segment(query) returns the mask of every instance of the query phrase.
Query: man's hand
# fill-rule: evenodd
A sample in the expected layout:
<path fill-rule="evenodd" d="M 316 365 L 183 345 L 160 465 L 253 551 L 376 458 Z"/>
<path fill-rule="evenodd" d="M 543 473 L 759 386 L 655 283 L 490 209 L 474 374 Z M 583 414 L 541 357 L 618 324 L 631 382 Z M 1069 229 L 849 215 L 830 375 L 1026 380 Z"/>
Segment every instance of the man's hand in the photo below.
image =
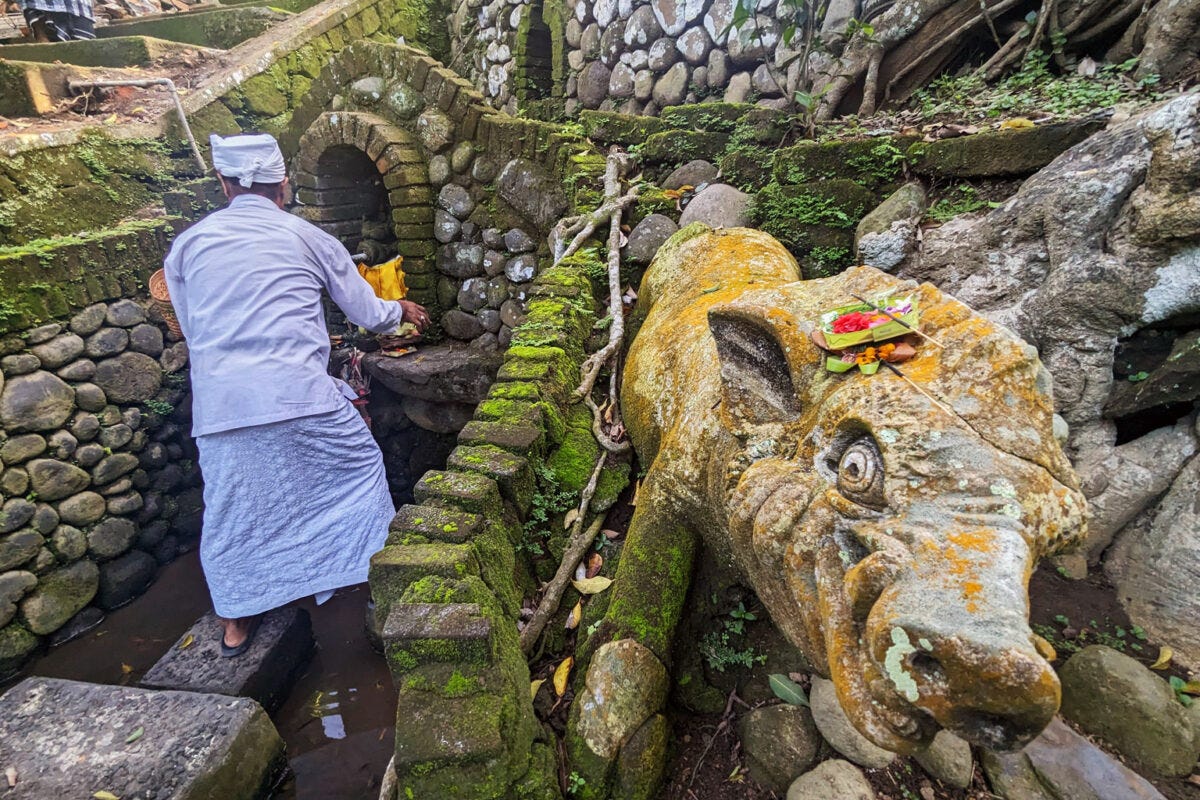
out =
<path fill-rule="evenodd" d="M 403 317 L 402 321 L 412 323 L 420 332 L 424 332 L 430 322 L 430 318 L 426 309 L 422 306 L 416 303 L 405 300 L 398 300 L 403 310 Z"/>

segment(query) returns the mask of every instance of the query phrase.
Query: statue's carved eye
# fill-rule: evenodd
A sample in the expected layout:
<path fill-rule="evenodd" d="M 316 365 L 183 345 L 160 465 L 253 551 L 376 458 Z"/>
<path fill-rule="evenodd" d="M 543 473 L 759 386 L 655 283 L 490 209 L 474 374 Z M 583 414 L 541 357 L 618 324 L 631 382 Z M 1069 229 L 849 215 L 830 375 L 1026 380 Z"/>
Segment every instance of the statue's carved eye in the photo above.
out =
<path fill-rule="evenodd" d="M 869 437 L 862 437 L 850 444 L 843 452 L 838 463 L 837 478 L 837 490 L 848 499 L 859 504 L 878 507 L 887 504 L 884 492 L 884 466 L 882 456 L 875 441 Z"/>

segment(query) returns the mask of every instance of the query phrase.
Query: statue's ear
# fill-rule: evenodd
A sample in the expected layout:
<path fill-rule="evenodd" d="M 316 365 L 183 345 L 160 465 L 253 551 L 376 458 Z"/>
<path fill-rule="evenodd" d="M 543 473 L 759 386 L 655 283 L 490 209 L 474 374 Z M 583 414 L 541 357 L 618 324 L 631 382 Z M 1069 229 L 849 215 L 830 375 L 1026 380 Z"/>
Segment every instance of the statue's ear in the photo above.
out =
<path fill-rule="evenodd" d="M 766 319 L 751 312 L 726 308 L 717 308 L 708 312 L 709 325 L 717 347 L 720 364 L 723 413 L 731 415 L 736 427 L 781 422 L 796 417 L 799 406 L 788 362 L 774 326 Z"/>

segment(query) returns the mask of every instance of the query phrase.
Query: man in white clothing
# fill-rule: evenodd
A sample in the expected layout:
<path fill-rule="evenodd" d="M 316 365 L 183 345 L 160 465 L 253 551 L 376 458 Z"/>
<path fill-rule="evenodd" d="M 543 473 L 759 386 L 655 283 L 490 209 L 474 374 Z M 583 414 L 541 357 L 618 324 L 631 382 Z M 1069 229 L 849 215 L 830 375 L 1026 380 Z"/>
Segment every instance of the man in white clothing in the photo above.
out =
<path fill-rule="evenodd" d="M 328 373 L 329 339 L 320 302 L 323 290 L 354 323 L 374 332 L 391 332 L 405 320 L 424 330 L 430 317 L 418 303 L 378 299 L 337 240 L 300 218 L 283 211 L 287 189 L 284 161 L 275 140 L 266 134 L 211 138 L 213 161 L 230 204 L 183 232 L 174 242 L 164 266 L 173 305 L 189 346 L 193 399 L 193 432 L 198 444 L 206 505 L 200 552 L 215 610 L 224 625 L 222 656 L 233 657 L 248 649 L 262 613 L 298 598 L 366 580 L 370 555 L 382 546 L 394 509 L 386 484 L 380 451 L 350 400 L 355 393 Z"/>

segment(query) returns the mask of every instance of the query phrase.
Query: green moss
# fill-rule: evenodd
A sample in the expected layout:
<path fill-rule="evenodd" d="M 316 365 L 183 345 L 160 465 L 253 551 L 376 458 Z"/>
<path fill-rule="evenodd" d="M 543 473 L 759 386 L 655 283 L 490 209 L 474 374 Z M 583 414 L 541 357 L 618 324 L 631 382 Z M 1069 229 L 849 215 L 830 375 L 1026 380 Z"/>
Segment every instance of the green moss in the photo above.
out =
<path fill-rule="evenodd" d="M 647 138 L 641 149 L 642 156 L 650 163 L 679 164 L 696 159 L 715 160 L 724 150 L 729 140 L 728 135 L 721 133 L 713 133 L 683 130 L 672 130 L 652 135 Z"/>
<path fill-rule="evenodd" d="M 700 130 L 699 131 L 732 133 L 744 117 L 756 109 L 753 104 L 741 103 L 714 102 L 670 107 L 662 110 L 658 119 L 673 128 Z"/>
<path fill-rule="evenodd" d="M 456 668 L 450 678 L 442 688 L 441 693 L 446 697 L 453 698 L 462 697 L 479 692 L 482 687 L 478 678 L 465 676 Z"/>
<path fill-rule="evenodd" d="M 591 413 L 584 405 L 574 405 L 567 418 L 567 427 L 561 444 L 551 455 L 547 462 L 547 467 L 553 475 L 557 485 L 568 492 L 579 493 L 587 483 L 594 468 L 600 452 L 600 446 L 596 441 L 591 429 L 592 419 Z"/>
<path fill-rule="evenodd" d="M 687 593 L 696 546 L 695 537 L 686 529 L 663 520 L 663 524 L 638 525 L 636 516 L 622 551 L 622 568 L 612 589 L 612 597 L 605 622 L 613 640 L 632 637 L 648 647 L 664 662 L 668 661 L 671 644 Z"/>
<path fill-rule="evenodd" d="M 658 118 L 650 117 L 625 115 L 613 112 L 582 110 L 579 114 L 579 121 L 588 137 L 598 142 L 629 145 L 642 144 L 650 135 L 668 130 L 671 126 Z M 603 173 L 603 164 L 598 171 Z"/>

